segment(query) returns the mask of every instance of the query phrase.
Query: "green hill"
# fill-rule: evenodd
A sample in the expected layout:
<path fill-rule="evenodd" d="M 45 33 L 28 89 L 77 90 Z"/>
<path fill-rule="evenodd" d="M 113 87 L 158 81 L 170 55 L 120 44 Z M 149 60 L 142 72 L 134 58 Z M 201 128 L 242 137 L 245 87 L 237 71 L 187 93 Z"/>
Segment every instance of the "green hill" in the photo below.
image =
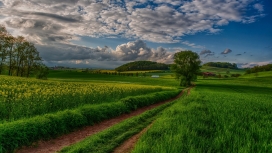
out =
<path fill-rule="evenodd" d="M 201 69 L 202 72 L 212 72 L 216 74 L 220 73 L 221 74 L 226 74 L 227 72 L 228 70 L 230 74 L 241 74 L 241 75 L 245 73 L 245 70 L 243 69 L 234 69 L 226 68 L 222 68 L 207 66 L 202 66 Z"/>
<path fill-rule="evenodd" d="M 208 66 L 222 68 L 237 69 L 238 69 L 237 65 L 235 63 L 221 62 L 209 62 L 202 65 L 204 66 Z"/>
<path fill-rule="evenodd" d="M 115 69 L 115 70 L 120 72 L 124 71 L 128 71 L 143 70 L 169 70 L 169 65 L 163 63 L 159 63 L 150 61 L 137 61 L 133 62 L 127 63 L 116 68 Z"/>

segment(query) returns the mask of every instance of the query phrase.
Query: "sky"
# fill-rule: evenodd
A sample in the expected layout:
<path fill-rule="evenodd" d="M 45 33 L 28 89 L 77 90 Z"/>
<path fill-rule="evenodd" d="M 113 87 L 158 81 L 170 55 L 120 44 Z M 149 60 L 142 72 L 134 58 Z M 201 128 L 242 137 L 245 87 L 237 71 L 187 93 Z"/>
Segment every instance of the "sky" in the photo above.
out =
<path fill-rule="evenodd" d="M 146 60 L 164 63 L 173 63 L 173 55 L 177 52 L 185 50 L 190 50 L 199 54 L 202 63 L 211 62 L 226 62 L 235 63 L 241 68 L 272 63 L 272 0 L 266 0 L 37 0 L 0 0 L 0 24 L 5 26 L 12 35 L 17 36 L 23 36 L 35 44 L 44 62 L 47 66 L 64 66 L 80 68 L 94 68 L 113 69 L 125 63 L 141 60 Z"/>

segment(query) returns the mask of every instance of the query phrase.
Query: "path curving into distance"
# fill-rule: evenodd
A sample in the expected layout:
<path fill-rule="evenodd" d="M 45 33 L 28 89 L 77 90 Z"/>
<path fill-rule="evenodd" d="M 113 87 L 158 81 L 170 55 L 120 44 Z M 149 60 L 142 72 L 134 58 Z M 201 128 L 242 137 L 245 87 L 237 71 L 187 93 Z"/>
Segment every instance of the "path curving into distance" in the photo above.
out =
<path fill-rule="evenodd" d="M 181 97 L 186 89 L 183 89 L 180 94 L 175 97 L 168 100 L 157 103 L 149 106 L 143 107 L 131 112 L 128 114 L 123 114 L 117 117 L 103 121 L 94 125 L 84 127 L 78 130 L 62 136 L 46 141 L 40 141 L 31 146 L 25 146 L 15 151 L 17 153 L 54 153 L 61 150 L 63 148 L 67 146 L 69 146 L 82 140 L 96 133 L 104 130 L 124 120 L 129 118 L 140 114 L 166 103 L 177 99 Z"/>
<path fill-rule="evenodd" d="M 129 153 L 133 150 L 135 145 L 141 136 L 152 126 L 153 122 L 145 128 L 143 130 L 131 137 L 122 144 L 116 148 L 114 149 L 113 153 Z M 192 88 L 196 85 L 192 85 L 194 86 L 189 87 L 187 91 L 187 95 L 191 94 L 190 93 L 191 88 Z M 183 90 L 182 93 L 180 94 L 183 94 Z"/>

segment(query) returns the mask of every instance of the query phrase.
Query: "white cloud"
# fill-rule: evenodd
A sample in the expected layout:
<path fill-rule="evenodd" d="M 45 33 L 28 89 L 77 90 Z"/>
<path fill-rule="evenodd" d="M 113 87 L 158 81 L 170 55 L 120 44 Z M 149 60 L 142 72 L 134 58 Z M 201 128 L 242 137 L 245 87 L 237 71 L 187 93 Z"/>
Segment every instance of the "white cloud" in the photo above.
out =
<path fill-rule="evenodd" d="M 93 60 L 102 61 L 115 61 L 146 60 L 159 61 L 168 63 L 172 61 L 173 52 L 182 48 L 171 49 L 159 48 L 150 48 L 142 41 L 135 41 L 120 45 L 115 49 L 108 48 L 105 53 L 105 48 L 92 48 L 75 45 L 70 41 L 79 39 L 83 36 L 96 37 L 121 38 L 127 38 L 131 40 L 144 40 L 159 43 L 173 43 L 178 42 L 193 48 L 203 49 L 206 47 L 181 39 L 186 35 L 192 35 L 200 32 L 204 32 L 210 34 L 216 34 L 221 31 L 220 26 L 228 25 L 231 22 L 251 23 L 264 16 L 261 12 L 265 11 L 262 4 L 256 3 L 257 0 L 195 0 L 191 1 L 169 0 L 157 0 L 151 1 L 157 5 L 150 5 L 151 0 L 137 0 L 133 1 L 127 0 L 123 1 L 93 0 L 29 0 L 25 1 L 11 0 L 2 0 L 0 4 L 0 23 L 6 26 L 12 34 L 25 36 L 29 40 L 34 42 L 38 47 L 45 60 L 58 62 L 62 61 Z M 258 10 L 257 14 L 247 14 L 253 8 Z M 87 63 L 85 61 L 80 64 Z"/>
<path fill-rule="evenodd" d="M 172 53 L 161 47 L 156 48 L 158 49 L 149 48 L 143 41 L 139 40 L 133 42 L 129 42 L 125 44 L 119 45 L 117 46 L 115 51 L 111 52 L 116 56 L 116 58 L 122 61 L 126 61 L 145 60 L 155 61 L 158 62 L 169 63 L 173 61 L 173 53 Z"/>
<path fill-rule="evenodd" d="M 0 10 L 0 13 L 6 18 L 0 20 L 0 22 L 11 28 L 19 28 L 23 34 L 29 34 L 30 30 L 35 31 L 39 31 L 39 37 L 47 37 L 49 33 L 50 27 L 52 33 L 60 33 L 64 36 L 75 35 L 97 37 L 111 37 L 117 35 L 121 37 L 145 40 L 156 42 L 179 42 L 181 37 L 187 34 L 194 34 L 200 32 L 216 33 L 220 32 L 219 26 L 225 25 L 233 21 L 237 22 L 250 23 L 257 21 L 255 20 L 263 16 L 259 14 L 248 16 L 246 14 L 248 7 L 254 0 L 208 0 L 202 1 L 158 0 L 152 1 L 158 5 L 149 6 L 148 0 L 124 1 L 110 1 L 68 0 L 64 1 L 60 0 L 30 0 L 26 1 L 8 0 L 2 0 L 3 6 Z M 263 11 L 263 6 L 258 3 L 252 6 L 259 11 Z M 54 30 L 53 27 L 60 27 Z M 148 7 L 143 8 L 145 5 Z"/>
<path fill-rule="evenodd" d="M 68 61 L 77 61 L 76 64 L 81 64 L 91 60 L 104 61 L 131 61 L 144 60 L 160 62 L 165 63 L 171 63 L 173 60 L 173 55 L 174 53 L 167 50 L 161 47 L 159 47 L 156 49 L 148 47 L 145 42 L 140 40 L 132 41 L 125 44 L 118 45 L 115 50 L 106 46 L 102 48 L 102 47 L 93 48 L 68 44 L 64 45 L 60 44 L 53 46 L 38 46 L 39 51 L 41 56 L 45 61 L 49 62 L 49 61 L 53 62 Z"/>
<path fill-rule="evenodd" d="M 182 41 L 184 42 L 180 42 L 183 44 L 189 46 L 193 48 L 198 48 L 203 49 L 206 47 L 204 46 L 194 44 L 196 43 L 191 43 L 188 41 Z"/>
<path fill-rule="evenodd" d="M 232 52 L 232 50 L 227 48 L 228 49 L 226 49 L 222 52 L 220 53 L 223 54 L 228 54 Z"/>
<path fill-rule="evenodd" d="M 258 3 L 256 4 L 254 4 L 253 7 L 260 12 L 263 12 L 264 10 L 263 5 Z"/>
<path fill-rule="evenodd" d="M 200 55 L 203 55 L 213 53 L 209 50 L 202 50 L 200 53 Z"/>

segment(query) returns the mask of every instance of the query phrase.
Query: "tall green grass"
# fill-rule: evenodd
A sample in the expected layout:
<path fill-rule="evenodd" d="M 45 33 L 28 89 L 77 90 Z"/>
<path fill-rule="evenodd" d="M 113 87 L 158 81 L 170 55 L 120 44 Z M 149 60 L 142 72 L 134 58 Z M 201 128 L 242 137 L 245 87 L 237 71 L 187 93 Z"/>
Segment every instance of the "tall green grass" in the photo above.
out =
<path fill-rule="evenodd" d="M 20 147 L 24 145 L 31 145 L 33 142 L 44 139 L 48 139 L 67 133 L 84 126 L 93 124 L 101 121 L 107 119 L 117 116 L 121 114 L 128 113 L 136 108 L 141 107 L 165 100 L 174 97 L 181 91 L 177 90 L 173 90 L 171 91 L 166 91 L 155 93 L 150 94 L 142 95 L 142 97 L 129 97 L 125 99 L 122 99 L 118 102 L 93 105 L 85 105 L 79 108 L 62 111 L 55 113 L 38 116 L 32 118 L 22 119 L 16 121 L 0 124 L 0 153 L 5 152 L 11 152 L 15 149 Z M 141 103 L 144 99 L 145 104 Z M 128 99 L 134 99 L 131 101 Z"/>
<path fill-rule="evenodd" d="M 153 125 L 141 138 L 132 153 L 141 153 L 145 152 L 152 153 L 164 153 L 169 152 L 173 153 L 188 152 L 245 152 L 249 153 L 262 152 L 272 152 L 272 143 L 271 139 L 272 135 L 272 100 L 272 80 L 268 78 L 264 79 L 260 78 L 259 79 L 211 80 L 199 80 L 196 87 L 191 91 L 191 95 L 181 100 L 175 104 L 168 110 L 164 112 L 163 116 L 156 120 Z"/>
<path fill-rule="evenodd" d="M 67 153 L 74 153 L 89 152 L 102 153 L 111 152 L 123 142 L 135 134 L 139 133 L 142 129 L 149 125 L 153 121 L 157 118 L 159 117 L 161 111 L 165 109 L 174 103 L 176 101 L 173 101 L 173 102 L 165 104 L 142 114 L 128 119 L 103 131 L 91 136 L 87 138 L 82 141 L 67 147 L 63 148 L 60 152 Z"/>

